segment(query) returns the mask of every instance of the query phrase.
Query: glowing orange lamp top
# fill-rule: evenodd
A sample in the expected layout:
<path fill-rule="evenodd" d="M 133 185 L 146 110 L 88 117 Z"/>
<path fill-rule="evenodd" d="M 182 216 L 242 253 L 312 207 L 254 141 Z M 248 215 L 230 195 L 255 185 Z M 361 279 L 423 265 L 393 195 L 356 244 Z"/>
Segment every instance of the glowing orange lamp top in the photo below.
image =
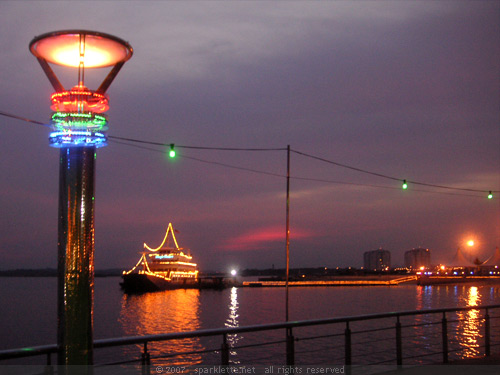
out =
<path fill-rule="evenodd" d="M 106 145 L 107 117 L 101 114 L 109 109 L 106 92 L 123 65 L 132 57 L 133 50 L 129 43 L 115 36 L 100 32 L 84 30 L 63 30 L 46 33 L 36 37 L 29 44 L 30 52 L 35 56 L 55 90 L 51 97 L 51 107 L 55 112 L 52 116 L 52 125 L 54 130 L 49 137 L 50 145 L 57 148 L 78 147 L 101 147 Z M 67 91 L 48 63 L 78 69 L 78 84 Z M 85 69 L 92 68 L 113 67 L 96 90 L 90 90 L 84 85 Z"/>
<path fill-rule="evenodd" d="M 82 62 L 86 68 L 99 68 L 112 66 L 130 59 L 133 53 L 132 47 L 126 41 L 111 35 L 95 31 L 81 30 L 65 30 L 47 33 L 34 38 L 30 44 L 30 51 L 37 57 L 42 58 L 51 63 L 58 65 L 78 68 Z"/>

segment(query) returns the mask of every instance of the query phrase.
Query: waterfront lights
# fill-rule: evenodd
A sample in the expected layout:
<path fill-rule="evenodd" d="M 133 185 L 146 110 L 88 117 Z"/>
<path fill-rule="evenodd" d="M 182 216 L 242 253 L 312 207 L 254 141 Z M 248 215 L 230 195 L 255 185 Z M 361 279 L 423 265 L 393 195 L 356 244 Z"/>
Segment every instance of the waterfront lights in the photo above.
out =
<path fill-rule="evenodd" d="M 109 110 L 108 99 L 105 92 L 125 62 L 132 57 L 133 50 L 128 43 L 111 35 L 93 31 L 83 30 L 64 30 L 44 34 L 33 39 L 30 44 L 30 51 L 36 57 L 56 91 L 51 97 L 51 108 L 54 112 L 51 123 L 54 130 L 49 137 L 50 145 L 57 148 L 74 147 L 101 147 L 107 145 L 107 119 L 103 116 L 95 116 Z M 78 84 L 67 91 L 59 81 L 49 64 L 78 68 Z M 84 86 L 85 68 L 104 68 L 110 66 L 114 67 L 95 92 Z"/>
<path fill-rule="evenodd" d="M 404 190 L 408 189 L 408 185 L 406 181 L 407 180 L 403 180 L 402 189 Z"/>

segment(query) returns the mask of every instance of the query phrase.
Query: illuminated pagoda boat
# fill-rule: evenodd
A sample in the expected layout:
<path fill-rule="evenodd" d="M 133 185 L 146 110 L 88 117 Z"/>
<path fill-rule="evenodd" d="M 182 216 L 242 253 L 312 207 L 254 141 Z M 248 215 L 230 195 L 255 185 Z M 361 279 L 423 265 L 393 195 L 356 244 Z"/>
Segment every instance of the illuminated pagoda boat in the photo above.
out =
<path fill-rule="evenodd" d="M 201 284 L 198 276 L 199 272 L 197 268 L 197 264 L 192 262 L 192 257 L 188 249 L 179 248 L 175 235 L 174 230 L 170 222 L 165 235 L 162 244 L 156 248 L 151 248 L 144 242 L 144 248 L 150 252 L 143 252 L 141 257 L 135 266 L 128 271 L 123 271 L 122 277 L 124 281 L 120 284 L 125 292 L 143 292 L 163 290 L 183 288 L 198 288 Z M 169 234 L 171 234 L 175 247 L 170 246 Z"/>

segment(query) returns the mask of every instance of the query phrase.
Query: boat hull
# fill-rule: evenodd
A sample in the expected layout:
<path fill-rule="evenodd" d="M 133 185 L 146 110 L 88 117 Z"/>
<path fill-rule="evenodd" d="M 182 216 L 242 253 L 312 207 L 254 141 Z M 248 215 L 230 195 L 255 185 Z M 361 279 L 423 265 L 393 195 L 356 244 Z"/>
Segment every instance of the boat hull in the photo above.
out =
<path fill-rule="evenodd" d="M 122 275 L 123 282 L 120 284 L 125 293 L 139 293 L 160 291 L 164 290 L 183 289 L 203 289 L 208 288 L 213 289 L 224 288 L 226 286 L 222 278 L 218 277 L 204 278 L 181 278 L 168 281 L 162 278 L 152 275 L 133 273 Z"/>

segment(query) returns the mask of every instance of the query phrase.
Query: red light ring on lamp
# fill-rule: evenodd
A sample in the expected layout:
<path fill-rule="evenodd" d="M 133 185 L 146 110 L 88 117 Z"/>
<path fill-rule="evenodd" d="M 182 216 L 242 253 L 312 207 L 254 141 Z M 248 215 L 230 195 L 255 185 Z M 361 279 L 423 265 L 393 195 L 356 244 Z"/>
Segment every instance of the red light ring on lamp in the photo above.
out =
<path fill-rule="evenodd" d="M 108 99 L 105 95 L 91 91 L 84 87 L 79 90 L 74 88 L 68 91 L 54 93 L 51 97 L 51 109 L 55 112 L 86 112 L 103 113 L 109 109 Z"/>

